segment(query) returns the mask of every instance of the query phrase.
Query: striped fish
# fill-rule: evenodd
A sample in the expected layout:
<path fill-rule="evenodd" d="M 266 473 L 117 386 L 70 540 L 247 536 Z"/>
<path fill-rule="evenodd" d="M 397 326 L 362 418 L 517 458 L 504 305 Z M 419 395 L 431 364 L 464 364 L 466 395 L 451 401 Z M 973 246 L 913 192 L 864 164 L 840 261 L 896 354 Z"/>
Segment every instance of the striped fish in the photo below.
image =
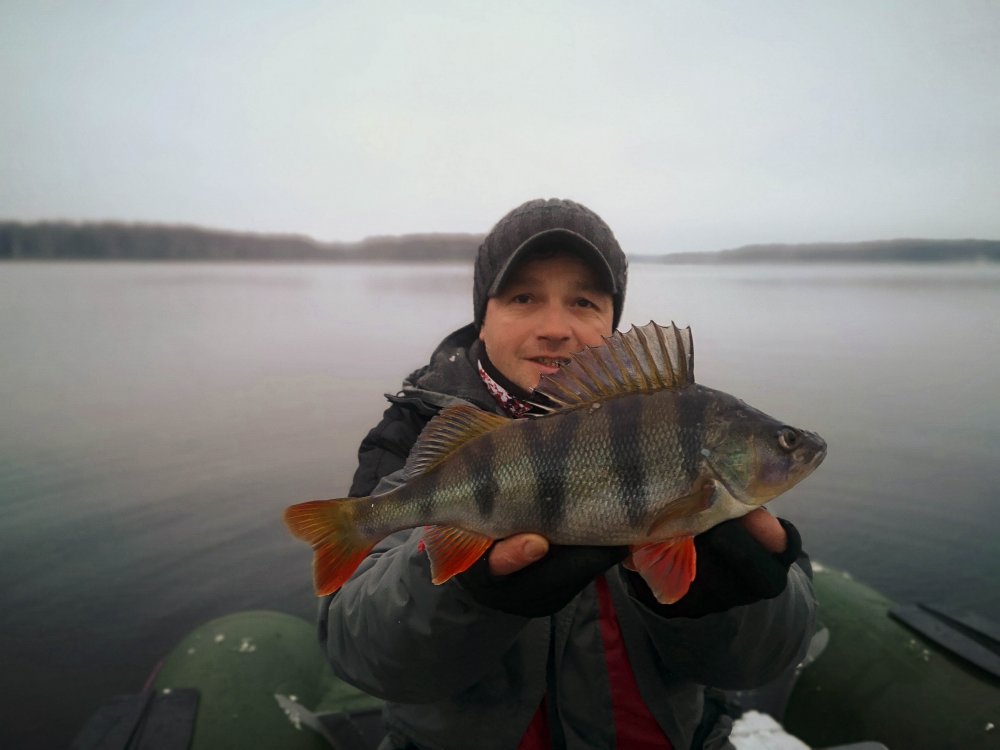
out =
<path fill-rule="evenodd" d="M 532 531 L 562 545 L 629 545 L 632 563 L 661 602 L 672 603 L 685 594 L 697 570 L 693 536 L 771 500 L 810 474 L 825 457 L 826 444 L 817 434 L 787 426 L 730 395 L 694 383 L 691 330 L 650 324 L 605 338 L 603 345 L 579 352 L 555 375 L 543 377 L 536 391 L 546 403 L 544 416 L 514 420 L 464 405 L 444 409 L 421 433 L 404 470 L 405 484 L 379 496 L 305 502 L 286 509 L 285 520 L 293 534 L 313 545 L 315 590 L 321 596 L 338 590 L 380 539 L 398 530 L 425 525 L 424 539 L 434 584 L 441 584 L 474 564 L 497 539 Z"/>

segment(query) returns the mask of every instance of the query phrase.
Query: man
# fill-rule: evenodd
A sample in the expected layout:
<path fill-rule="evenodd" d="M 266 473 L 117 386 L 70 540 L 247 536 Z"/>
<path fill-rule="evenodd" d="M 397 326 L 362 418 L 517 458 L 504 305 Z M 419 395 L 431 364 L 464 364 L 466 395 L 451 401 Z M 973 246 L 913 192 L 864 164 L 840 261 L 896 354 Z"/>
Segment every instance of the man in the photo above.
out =
<path fill-rule="evenodd" d="M 321 603 L 320 635 L 335 671 L 351 683 L 387 700 L 385 750 L 408 748 L 690 748 L 697 735 L 699 747 L 726 747 L 726 725 L 702 727 L 704 685 L 745 689 L 771 681 L 801 658 L 813 629 L 815 605 L 808 576 L 796 561 L 802 547 L 794 527 L 759 509 L 697 537 L 698 573 L 689 593 L 674 605 L 659 605 L 642 579 L 622 565 L 628 550 L 620 547 L 558 547 L 536 534 L 521 534 L 497 541 L 480 562 L 441 586 L 433 586 L 419 528 L 396 533 L 382 541 L 338 593 Z M 566 200 L 533 200 L 509 212 L 487 235 L 477 255 L 474 280 L 474 322 L 445 338 L 427 365 L 409 376 L 379 423 L 362 442 L 351 496 L 377 495 L 399 484 L 402 467 L 423 426 L 442 408 L 462 403 L 520 419 L 531 412 L 530 396 L 543 374 L 552 373 L 576 351 L 602 342 L 620 323 L 627 276 L 626 259 L 608 226 L 588 208 Z"/>

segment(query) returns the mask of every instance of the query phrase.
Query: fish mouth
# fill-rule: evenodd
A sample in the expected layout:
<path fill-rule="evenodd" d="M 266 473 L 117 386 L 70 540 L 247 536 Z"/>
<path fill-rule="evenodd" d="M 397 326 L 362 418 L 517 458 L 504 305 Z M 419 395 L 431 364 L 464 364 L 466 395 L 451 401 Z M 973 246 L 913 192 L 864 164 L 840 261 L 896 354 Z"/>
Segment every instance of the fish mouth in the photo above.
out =
<path fill-rule="evenodd" d="M 802 434 L 806 439 L 806 444 L 793 453 L 793 458 L 795 461 L 811 471 L 819 466 L 823 461 L 827 454 L 827 444 L 825 440 L 816 433 L 802 430 Z"/>

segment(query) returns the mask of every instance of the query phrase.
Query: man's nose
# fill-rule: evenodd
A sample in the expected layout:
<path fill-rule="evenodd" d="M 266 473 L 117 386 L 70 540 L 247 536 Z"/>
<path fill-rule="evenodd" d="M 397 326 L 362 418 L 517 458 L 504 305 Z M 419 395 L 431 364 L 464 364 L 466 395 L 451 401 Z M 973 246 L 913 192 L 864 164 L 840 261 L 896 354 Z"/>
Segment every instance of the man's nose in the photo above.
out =
<path fill-rule="evenodd" d="M 539 338 L 547 340 L 552 343 L 561 344 L 572 338 L 573 334 L 572 319 L 566 310 L 560 305 L 546 305 L 542 311 L 542 316 L 537 333 Z"/>

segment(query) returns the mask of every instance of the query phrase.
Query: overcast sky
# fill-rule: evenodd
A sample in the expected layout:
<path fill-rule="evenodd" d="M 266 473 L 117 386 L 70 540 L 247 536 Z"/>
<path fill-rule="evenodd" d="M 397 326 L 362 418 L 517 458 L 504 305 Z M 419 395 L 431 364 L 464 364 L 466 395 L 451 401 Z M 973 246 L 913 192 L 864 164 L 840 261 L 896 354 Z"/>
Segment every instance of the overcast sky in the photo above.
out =
<path fill-rule="evenodd" d="M 913 236 L 1000 238 L 1000 2 L 923 0 L 667 2 L 299 2 L 295 1 L 155 2 L 0 0 L 0 219 L 118 220 L 181 223 L 242 230 L 303 233 L 324 240 L 429 231 L 485 232 L 507 210 L 530 197 L 571 197 L 605 217 L 629 253 L 719 249 L 758 242 L 843 241 Z"/>

